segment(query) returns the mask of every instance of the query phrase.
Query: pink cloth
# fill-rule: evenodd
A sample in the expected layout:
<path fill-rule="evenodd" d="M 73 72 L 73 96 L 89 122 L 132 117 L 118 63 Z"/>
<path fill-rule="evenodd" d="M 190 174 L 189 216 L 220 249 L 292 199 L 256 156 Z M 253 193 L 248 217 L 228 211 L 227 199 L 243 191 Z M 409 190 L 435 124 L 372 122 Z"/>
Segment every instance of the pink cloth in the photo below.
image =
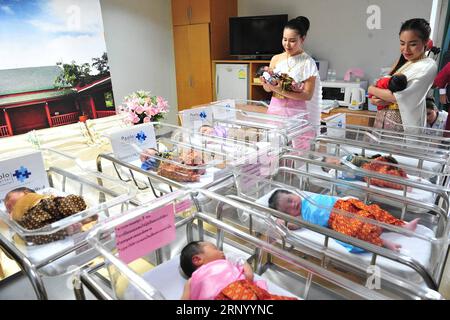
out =
<path fill-rule="evenodd" d="M 267 113 L 268 114 L 290 117 L 296 115 L 300 113 L 308 113 L 307 109 L 306 102 L 304 101 L 289 99 L 281 99 L 272 97 Z M 310 141 L 315 137 L 314 130 L 309 130 L 300 136 L 293 139 L 292 144 L 293 148 L 301 150 L 310 150 Z M 304 118 L 308 119 L 308 115 Z"/>
<path fill-rule="evenodd" d="M 295 115 L 302 112 L 307 113 L 306 101 L 287 99 L 281 99 L 272 97 L 267 113 L 270 114 L 283 116 L 287 116 L 287 117 Z"/>
<path fill-rule="evenodd" d="M 245 280 L 245 278 L 243 266 L 237 266 L 227 260 L 216 260 L 202 266 L 192 274 L 190 286 L 190 300 L 214 300 L 217 295 L 226 287 L 233 282 L 240 280 Z M 255 283 L 263 289 L 267 289 L 265 285 L 259 281 Z"/>
<path fill-rule="evenodd" d="M 214 129 L 214 135 L 220 138 L 227 138 L 227 133 L 228 135 L 226 128 L 222 126 L 215 126 Z"/>

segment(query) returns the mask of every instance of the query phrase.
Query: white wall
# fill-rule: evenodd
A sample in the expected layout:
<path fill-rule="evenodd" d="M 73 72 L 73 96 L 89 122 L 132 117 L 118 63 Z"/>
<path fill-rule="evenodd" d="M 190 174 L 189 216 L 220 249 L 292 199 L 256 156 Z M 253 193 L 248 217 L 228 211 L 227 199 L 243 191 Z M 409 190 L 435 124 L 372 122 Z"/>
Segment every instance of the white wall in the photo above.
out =
<path fill-rule="evenodd" d="M 316 58 L 330 61 L 330 68 L 336 69 L 338 78 L 342 78 L 346 70 L 350 67 L 359 67 L 364 69 L 370 81 L 374 80 L 379 75 L 381 67 L 389 67 L 400 57 L 398 34 L 402 22 L 412 18 L 424 18 L 430 20 L 432 0 L 296 0 L 238 0 L 238 10 L 239 16 L 244 16 L 278 14 L 289 14 L 290 19 L 300 15 L 308 17 L 311 22 L 311 28 L 305 44 L 305 50 Z M 381 30 L 368 30 L 366 22 L 369 16 L 366 12 L 369 5 L 378 5 L 381 9 Z"/>
<path fill-rule="evenodd" d="M 166 120 L 175 124 L 177 117 L 177 103 L 175 69 L 171 8 L 171 1 L 163 0 L 153 0 L 149 1 L 137 0 L 100 0 L 104 26 L 107 49 L 111 71 L 114 96 L 116 105 L 121 104 L 125 96 L 136 90 L 145 90 L 166 98 L 170 103 L 171 111 Z"/>

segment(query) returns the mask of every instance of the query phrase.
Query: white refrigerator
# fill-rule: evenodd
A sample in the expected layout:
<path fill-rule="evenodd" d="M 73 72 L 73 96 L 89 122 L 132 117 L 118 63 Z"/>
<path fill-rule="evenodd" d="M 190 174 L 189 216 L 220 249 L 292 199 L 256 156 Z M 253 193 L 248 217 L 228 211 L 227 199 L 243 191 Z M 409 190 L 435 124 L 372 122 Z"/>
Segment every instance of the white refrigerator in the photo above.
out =
<path fill-rule="evenodd" d="M 215 84 L 216 100 L 234 99 L 241 100 L 248 100 L 249 84 L 249 80 L 248 78 L 249 74 L 248 70 L 249 66 L 248 64 L 216 64 L 216 75 Z"/>

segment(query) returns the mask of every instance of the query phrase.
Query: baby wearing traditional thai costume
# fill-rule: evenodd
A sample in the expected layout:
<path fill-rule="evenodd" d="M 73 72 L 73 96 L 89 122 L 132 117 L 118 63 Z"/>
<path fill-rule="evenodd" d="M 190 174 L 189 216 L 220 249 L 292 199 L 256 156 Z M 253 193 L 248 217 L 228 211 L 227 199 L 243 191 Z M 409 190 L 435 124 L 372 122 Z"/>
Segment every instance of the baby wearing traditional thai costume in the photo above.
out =
<path fill-rule="evenodd" d="M 191 149 L 181 150 L 180 154 L 175 158 L 171 152 L 159 152 L 155 149 L 146 149 L 140 154 L 141 166 L 143 170 L 147 170 L 157 171 L 158 175 L 180 182 L 196 182 L 200 181 L 200 176 L 205 174 L 206 170 L 201 167 L 205 165 L 204 153 Z M 161 161 L 160 158 L 168 159 L 170 161 Z M 198 167 L 198 169 L 193 169 L 188 167 Z M 174 163 L 176 162 L 181 164 Z"/>
<path fill-rule="evenodd" d="M 63 197 L 39 194 L 28 188 L 19 188 L 11 191 L 6 195 L 4 200 L 6 208 L 11 218 L 24 228 L 30 230 L 35 230 L 80 212 L 86 209 L 86 204 L 82 197 L 74 195 L 70 195 Z M 73 225 L 66 229 L 47 235 L 32 236 L 26 237 L 26 241 L 39 245 L 44 244 L 63 239 L 67 236 L 74 233 L 85 230 L 91 226 L 91 224 L 96 222 L 97 216 L 88 218 L 79 223 Z"/>
<path fill-rule="evenodd" d="M 312 195 L 302 200 L 300 196 L 285 190 L 276 190 L 269 199 L 269 207 L 295 217 L 300 217 L 305 221 L 328 228 L 354 238 L 369 242 L 375 245 L 382 246 L 395 251 L 400 251 L 401 245 L 381 239 L 382 228 L 376 225 L 365 222 L 351 216 L 344 215 L 334 211 L 332 209 L 341 210 L 359 216 L 392 225 L 401 227 L 414 232 L 420 219 L 416 219 L 408 223 L 395 218 L 376 204 L 368 205 L 357 199 L 353 198 L 340 198 L 332 196 L 318 194 Z M 356 253 L 364 252 L 364 250 L 339 242 L 351 252 Z M 294 224 L 288 224 L 288 228 L 293 229 L 297 229 L 300 227 Z"/>
<path fill-rule="evenodd" d="M 182 297 L 183 300 L 290 300 L 296 300 L 295 298 L 273 295 L 267 292 L 265 282 L 263 281 L 253 281 L 253 272 L 250 266 L 242 259 L 234 263 L 226 259 L 224 253 L 211 243 L 207 242 L 192 242 L 183 248 L 180 258 L 180 266 L 186 276 L 190 278 L 186 283 Z"/>

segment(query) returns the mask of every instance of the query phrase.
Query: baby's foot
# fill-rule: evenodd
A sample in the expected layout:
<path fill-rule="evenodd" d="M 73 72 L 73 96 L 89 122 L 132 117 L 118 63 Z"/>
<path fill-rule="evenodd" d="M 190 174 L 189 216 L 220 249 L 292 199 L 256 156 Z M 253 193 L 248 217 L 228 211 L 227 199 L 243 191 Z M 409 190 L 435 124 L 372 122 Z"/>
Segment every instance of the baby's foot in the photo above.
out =
<path fill-rule="evenodd" d="M 416 230 L 418 223 L 420 219 L 421 218 L 418 218 L 413 220 L 408 223 L 407 223 L 402 227 L 410 231 L 414 231 L 413 232 Z"/>
<path fill-rule="evenodd" d="M 385 247 L 396 252 L 400 252 L 400 248 L 403 247 L 399 244 L 395 243 L 388 240 L 383 240 L 383 243 L 384 247 Z"/>

